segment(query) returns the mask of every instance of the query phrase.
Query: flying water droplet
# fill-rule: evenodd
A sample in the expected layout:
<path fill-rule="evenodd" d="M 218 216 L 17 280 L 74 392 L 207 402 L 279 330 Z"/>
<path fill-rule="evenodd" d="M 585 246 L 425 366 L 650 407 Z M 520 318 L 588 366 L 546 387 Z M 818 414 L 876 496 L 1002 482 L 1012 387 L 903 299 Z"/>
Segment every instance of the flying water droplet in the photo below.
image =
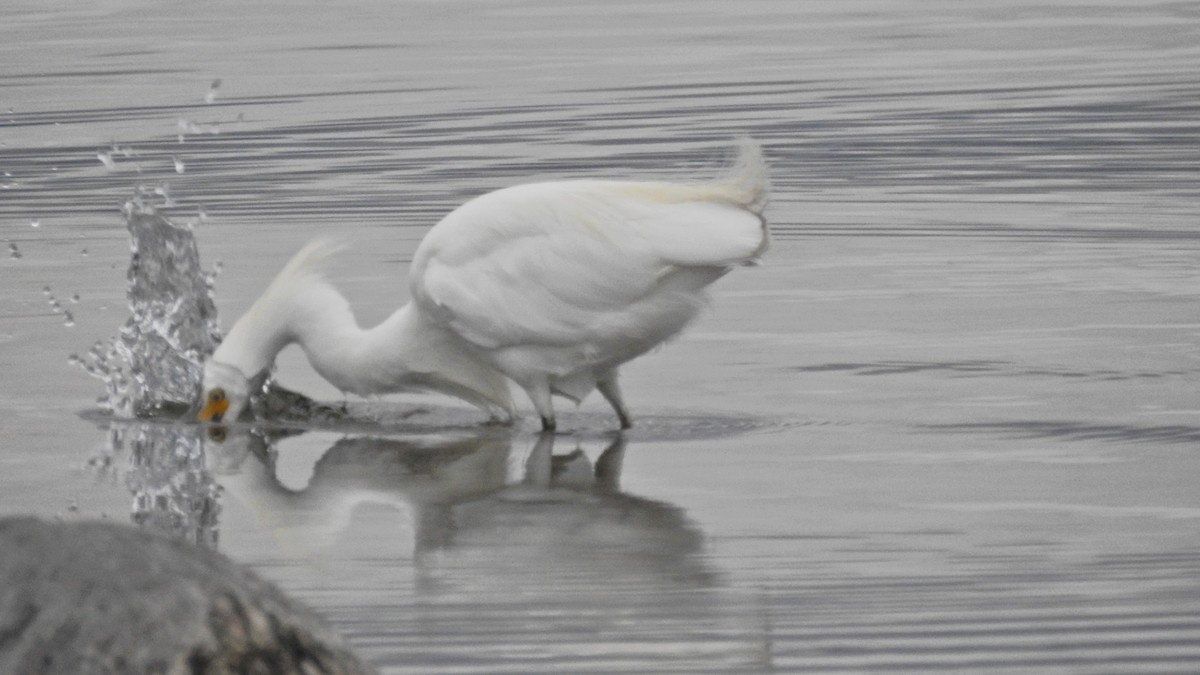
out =
<path fill-rule="evenodd" d="M 211 104 L 217 99 L 218 91 L 222 83 L 221 79 L 217 77 L 211 84 L 209 89 L 206 94 L 204 99 L 206 104 Z"/>
<path fill-rule="evenodd" d="M 204 275 L 204 279 L 206 286 L 210 289 L 214 289 L 217 280 L 223 270 L 223 264 L 221 261 L 217 261 L 209 272 Z"/>
<path fill-rule="evenodd" d="M 69 328 L 75 326 L 75 321 L 73 315 L 70 311 L 64 311 L 64 326 Z"/>
<path fill-rule="evenodd" d="M 85 248 L 81 250 L 81 255 L 85 257 L 89 256 L 89 252 L 87 248 Z"/>
<path fill-rule="evenodd" d="M 30 224 L 32 228 L 39 228 L 41 224 L 39 219 L 33 219 Z"/>
<path fill-rule="evenodd" d="M 176 206 L 176 204 L 170 196 L 170 185 L 166 182 L 160 182 L 152 190 L 153 194 L 163 199 L 160 205 L 163 208 L 168 208 Z"/>
<path fill-rule="evenodd" d="M 185 165 L 183 161 L 176 156 L 173 156 L 172 159 L 174 164 L 174 168 L 177 174 L 182 174 L 185 172 Z"/>
<path fill-rule="evenodd" d="M 77 293 L 76 293 L 71 296 L 70 301 L 75 304 L 78 304 L 81 300 L 81 296 Z"/>
<path fill-rule="evenodd" d="M 44 295 L 48 297 L 52 296 L 52 290 L 50 286 L 49 285 L 45 285 L 42 290 L 43 294 Z"/>
<path fill-rule="evenodd" d="M 184 118 L 177 119 L 177 127 L 185 134 L 205 134 L 216 135 L 220 133 L 220 128 L 218 124 L 200 124 Z"/>
<path fill-rule="evenodd" d="M 101 151 L 96 154 L 97 158 L 108 170 L 116 170 L 116 164 L 110 152 Z"/>

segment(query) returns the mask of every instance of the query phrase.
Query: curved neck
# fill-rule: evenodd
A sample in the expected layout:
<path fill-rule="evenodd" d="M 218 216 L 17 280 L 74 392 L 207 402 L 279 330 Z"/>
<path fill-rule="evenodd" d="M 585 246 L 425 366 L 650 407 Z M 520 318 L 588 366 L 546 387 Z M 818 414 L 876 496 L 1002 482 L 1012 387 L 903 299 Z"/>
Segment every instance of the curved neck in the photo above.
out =
<path fill-rule="evenodd" d="M 414 303 L 403 306 L 378 326 L 363 330 L 358 324 L 349 305 L 339 292 L 320 277 L 308 277 L 289 284 L 285 291 L 267 291 L 234 326 L 213 356 L 214 360 L 232 365 L 250 377 L 271 365 L 278 353 L 293 342 L 301 345 L 315 371 L 341 391 L 366 395 L 413 389 L 433 389 L 462 398 L 494 414 L 511 413 L 512 405 L 505 377 L 478 359 L 459 337 L 431 323 Z"/>

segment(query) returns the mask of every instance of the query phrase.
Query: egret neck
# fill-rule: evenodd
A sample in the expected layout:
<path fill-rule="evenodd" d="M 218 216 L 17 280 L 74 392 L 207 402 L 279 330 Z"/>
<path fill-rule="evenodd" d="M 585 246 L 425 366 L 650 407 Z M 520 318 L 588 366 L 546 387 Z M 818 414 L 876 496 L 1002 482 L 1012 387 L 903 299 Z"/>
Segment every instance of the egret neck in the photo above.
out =
<path fill-rule="evenodd" d="M 338 389 L 361 396 L 417 389 L 431 389 L 460 397 L 498 417 L 512 417 L 512 402 L 506 377 L 474 355 L 462 338 L 430 322 L 411 302 L 371 329 L 360 328 L 346 299 L 301 257 L 298 264 L 281 274 L 243 317 L 239 319 L 213 355 L 212 360 L 236 368 L 248 377 L 271 366 L 279 352 L 294 342 L 300 345 L 314 369 Z M 325 250 L 313 250 L 309 258 L 326 258 Z"/>

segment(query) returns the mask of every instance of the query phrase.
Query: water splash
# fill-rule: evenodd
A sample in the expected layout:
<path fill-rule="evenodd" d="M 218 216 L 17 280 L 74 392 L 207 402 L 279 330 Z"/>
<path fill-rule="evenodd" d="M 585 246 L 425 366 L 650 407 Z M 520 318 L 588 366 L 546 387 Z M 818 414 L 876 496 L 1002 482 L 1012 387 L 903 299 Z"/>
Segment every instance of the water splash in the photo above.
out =
<path fill-rule="evenodd" d="M 120 417 L 147 417 L 188 408 L 198 397 L 204 359 L 213 352 L 220 339 L 216 309 L 212 296 L 212 276 L 201 268 L 198 248 L 190 226 L 173 223 L 155 210 L 165 198 L 159 190 L 140 188 L 124 208 L 131 248 L 127 295 L 131 315 L 114 338 L 93 346 L 84 364 L 85 370 L 105 383 L 105 394 L 97 401 L 102 408 Z"/>
<path fill-rule="evenodd" d="M 173 223 L 157 210 L 174 205 L 164 185 L 139 187 L 124 209 L 131 247 L 127 295 L 130 315 L 114 338 L 95 343 L 83 359 L 74 354 L 67 360 L 105 383 L 105 391 L 97 401 L 102 410 L 120 418 L 146 418 L 183 414 L 199 399 L 204 360 L 214 352 L 221 338 L 212 289 L 223 266 L 219 262 L 210 270 L 203 270 L 191 223 Z M 338 421 L 347 415 L 341 408 L 323 405 L 280 387 L 268 376 L 260 390 L 252 395 L 250 408 L 256 419 L 281 423 Z M 43 291 L 53 311 L 64 315 L 64 325 L 74 326 L 75 320 L 46 286 Z"/>

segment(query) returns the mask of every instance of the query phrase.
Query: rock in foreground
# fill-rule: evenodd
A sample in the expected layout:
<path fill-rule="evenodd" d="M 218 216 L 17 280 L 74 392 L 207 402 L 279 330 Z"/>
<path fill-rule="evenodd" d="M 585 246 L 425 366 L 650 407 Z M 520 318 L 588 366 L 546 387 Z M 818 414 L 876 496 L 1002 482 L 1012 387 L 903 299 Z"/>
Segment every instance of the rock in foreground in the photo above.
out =
<path fill-rule="evenodd" d="M 48 523 L 32 518 L 0 519 L 0 672 L 30 674 L 73 673 L 202 674 L 249 673 L 357 674 L 374 672 L 349 652 L 342 642 L 314 613 L 284 596 L 277 588 L 217 553 L 126 526 L 98 522 Z"/>

